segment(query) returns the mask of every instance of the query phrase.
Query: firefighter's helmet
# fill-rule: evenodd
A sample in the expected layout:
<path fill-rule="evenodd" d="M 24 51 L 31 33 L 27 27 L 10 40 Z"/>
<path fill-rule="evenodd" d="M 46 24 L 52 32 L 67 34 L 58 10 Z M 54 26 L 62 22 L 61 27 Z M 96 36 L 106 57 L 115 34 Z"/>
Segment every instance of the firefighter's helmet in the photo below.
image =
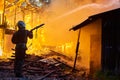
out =
<path fill-rule="evenodd" d="M 26 25 L 25 24 L 23 21 L 18 21 L 18 23 L 17 24 L 19 29 L 24 28 L 25 28 Z"/>

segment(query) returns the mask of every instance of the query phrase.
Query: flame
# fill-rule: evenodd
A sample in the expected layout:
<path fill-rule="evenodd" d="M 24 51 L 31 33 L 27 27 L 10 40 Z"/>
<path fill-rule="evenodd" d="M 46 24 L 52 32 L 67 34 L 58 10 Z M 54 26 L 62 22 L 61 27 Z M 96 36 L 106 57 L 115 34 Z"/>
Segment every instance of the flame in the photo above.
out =
<path fill-rule="evenodd" d="M 40 55 L 40 52 L 37 51 L 41 50 L 41 43 L 42 45 L 45 41 L 44 33 L 44 29 L 38 29 L 34 31 L 33 32 L 33 37 L 34 35 L 33 39 L 29 39 L 27 44 L 28 48 L 27 53 L 29 54 L 33 54 Z M 32 17 L 30 16 L 33 16 L 32 14 L 28 12 L 28 13 L 25 17 L 26 29 L 30 30 L 31 29 L 36 26 L 41 24 L 38 18 L 37 19 L 36 18 L 34 23 L 34 21 L 32 22 Z M 44 48 L 44 50 L 45 50 L 45 49 Z M 34 19 L 34 17 L 33 18 Z"/>
<path fill-rule="evenodd" d="M 28 10 L 24 11 L 25 13 L 23 17 L 23 11 L 22 13 L 21 9 L 16 13 L 20 13 L 16 15 L 17 17 L 16 22 L 21 19 L 22 20 L 24 20 L 26 24 L 26 29 L 30 30 L 31 29 L 36 26 L 42 23 L 42 22 L 46 22 L 45 27 L 46 28 L 41 28 L 37 30 L 33 31 L 34 38 L 32 40 L 30 39 L 28 40 L 27 47 L 28 47 L 27 54 L 31 54 L 40 55 L 48 53 L 51 50 L 53 50 L 61 53 L 64 54 L 69 57 L 73 57 L 71 58 L 74 59 L 76 47 L 77 33 L 77 32 L 68 31 L 71 27 L 85 20 L 86 16 L 90 16 L 89 15 L 97 12 L 98 11 L 111 6 L 112 7 L 115 2 L 114 3 L 105 5 L 106 4 L 100 4 L 94 3 L 81 6 L 79 5 L 78 4 L 77 8 L 73 2 L 70 2 L 71 4 L 70 3 L 69 5 L 69 1 L 75 1 L 75 0 L 57 0 L 52 2 L 52 5 L 48 5 L 50 6 L 46 9 L 46 12 L 42 11 L 40 11 L 44 13 L 39 14 L 36 12 L 30 13 L 32 12 Z M 81 41 L 79 52 L 81 54 L 78 54 L 80 59 L 82 59 L 80 64 L 80 62 L 77 63 L 79 64 L 83 66 L 83 65 L 89 68 L 90 56 L 90 36 L 91 34 L 88 35 L 88 32 L 90 29 L 83 28 L 80 36 L 82 37 L 80 41 Z M 14 19 L 13 21 L 14 15 L 14 7 L 12 7 L 8 13 L 10 14 L 6 14 L 7 18 L 7 21 L 12 25 L 14 25 Z M 12 52 L 10 52 L 11 49 L 9 50 L 9 54 L 2 51 L 2 49 L 1 47 L 0 49 L 0 55 L 4 57 L 2 58 L 6 58 L 11 56 Z M 93 28 L 95 29 L 91 29 L 95 31 L 90 31 L 90 33 L 95 33 L 98 27 Z M 3 31 L 0 31 L 0 40 L 3 40 L 2 35 Z M 7 38 L 6 41 L 8 40 L 10 41 L 11 38 Z M 110 0 L 113 1 L 119 1 L 117 0 Z M 2 42 L 0 42 L 0 45 L 2 48 L 1 44 Z M 8 44 L 7 45 L 6 47 L 9 48 Z M 10 48 L 14 48 L 13 45 Z M 80 0 L 76 0 L 77 1 L 82 1 Z M 87 2 L 87 0 L 84 1 Z M 19 0 L 22 1 L 24 0 Z M 109 0 L 104 0 L 107 1 Z M 97 52 L 99 51 L 94 51 Z M 39 16 L 40 14 L 40 18 Z M 11 26 L 13 27 L 15 26 Z M 9 43 L 11 42 L 7 42 Z M 17 9 L 18 11 L 18 8 Z"/>
<path fill-rule="evenodd" d="M 2 52 L 3 53 L 0 45 L 0 56 L 2 56 Z"/>

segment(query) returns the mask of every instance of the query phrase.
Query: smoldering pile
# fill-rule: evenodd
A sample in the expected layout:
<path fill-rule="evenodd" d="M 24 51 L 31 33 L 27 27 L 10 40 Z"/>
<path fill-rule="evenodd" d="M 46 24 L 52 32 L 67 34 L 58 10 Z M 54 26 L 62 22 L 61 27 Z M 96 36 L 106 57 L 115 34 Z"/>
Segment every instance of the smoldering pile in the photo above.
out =
<path fill-rule="evenodd" d="M 66 64 L 66 62 L 60 60 L 60 56 L 62 55 L 58 54 L 60 55 L 56 58 L 54 57 L 50 57 L 50 54 L 57 54 L 56 52 L 52 51 L 51 52 L 49 55 L 40 56 L 32 55 L 26 55 L 25 64 L 23 66 L 23 72 L 24 78 L 16 78 L 14 75 L 14 60 L 15 59 L 11 58 L 5 61 L 4 60 L 0 60 L 0 80 L 83 80 L 83 77 L 86 80 L 85 74 L 84 71 L 82 71 L 74 70 L 77 71 L 73 73 L 72 71 L 72 67 Z M 63 57 L 67 59 L 67 57 Z"/>

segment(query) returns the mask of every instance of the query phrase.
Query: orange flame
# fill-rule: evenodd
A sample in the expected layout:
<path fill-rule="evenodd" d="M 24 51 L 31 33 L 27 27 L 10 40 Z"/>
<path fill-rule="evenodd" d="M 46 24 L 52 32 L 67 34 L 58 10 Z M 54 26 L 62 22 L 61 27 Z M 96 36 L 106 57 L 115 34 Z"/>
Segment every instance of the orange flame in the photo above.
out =
<path fill-rule="evenodd" d="M 0 45 L 0 56 L 2 56 L 2 52 L 3 53 Z"/>

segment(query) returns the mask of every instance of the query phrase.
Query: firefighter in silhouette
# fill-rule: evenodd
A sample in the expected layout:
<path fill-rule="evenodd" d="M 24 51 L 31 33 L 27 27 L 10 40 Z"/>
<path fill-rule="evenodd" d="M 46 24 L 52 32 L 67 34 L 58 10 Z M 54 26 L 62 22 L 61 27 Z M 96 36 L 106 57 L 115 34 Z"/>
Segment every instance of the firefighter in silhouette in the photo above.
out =
<path fill-rule="evenodd" d="M 18 21 L 17 25 L 18 27 L 18 31 L 15 32 L 12 37 L 12 43 L 15 44 L 16 44 L 15 49 L 15 55 L 14 68 L 14 72 L 16 77 L 23 77 L 22 72 L 22 66 L 23 66 L 26 53 L 27 48 L 26 45 L 28 36 L 31 40 L 33 37 L 33 33 L 32 32 L 25 29 L 25 23 L 22 21 Z"/>

